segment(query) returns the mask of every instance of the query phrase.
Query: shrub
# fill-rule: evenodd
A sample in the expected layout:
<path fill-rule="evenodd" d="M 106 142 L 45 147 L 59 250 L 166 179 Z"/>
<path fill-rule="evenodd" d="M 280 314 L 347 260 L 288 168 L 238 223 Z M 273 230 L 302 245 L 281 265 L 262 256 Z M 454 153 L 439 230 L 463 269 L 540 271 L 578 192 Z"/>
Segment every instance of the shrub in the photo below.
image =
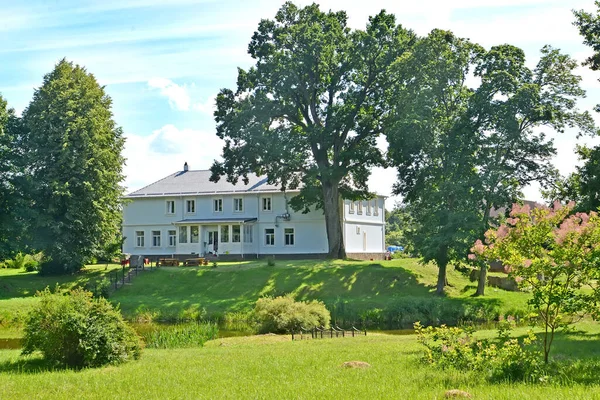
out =
<path fill-rule="evenodd" d="M 329 327 L 331 317 L 329 312 L 323 303 L 315 300 L 308 302 L 296 301 L 290 296 L 281 296 L 274 298 L 265 297 L 258 300 L 255 307 L 255 315 L 259 324 L 259 332 L 264 333 L 270 332 L 277 333 L 288 332 L 301 326 L 307 329 L 323 326 L 324 327 Z"/>
<path fill-rule="evenodd" d="M 15 255 L 13 259 L 5 260 L 5 266 L 6 268 L 17 269 L 25 269 L 25 266 L 29 256 L 20 252 Z"/>
<path fill-rule="evenodd" d="M 530 348 L 536 339 L 532 331 L 521 343 L 518 339 L 510 337 L 512 326 L 507 323 L 500 325 L 497 340 L 477 339 L 473 336 L 474 330 L 443 326 L 436 328 L 430 326 L 425 328 L 418 321 L 414 326 L 418 336 L 418 342 L 425 346 L 424 362 L 437 366 L 443 369 L 452 368 L 463 371 L 473 371 L 482 372 L 489 381 L 537 381 L 544 376 L 544 371 L 541 353 Z"/>
<path fill-rule="evenodd" d="M 88 284 L 88 290 L 92 292 L 94 298 L 98 298 L 100 297 L 105 298 L 109 298 L 110 290 L 112 286 L 110 280 L 106 278 L 100 280 L 90 284 Z"/>
<path fill-rule="evenodd" d="M 272 267 L 274 267 L 276 265 L 275 260 L 276 259 L 272 256 L 268 256 L 270 257 L 267 257 L 267 266 Z"/>
<path fill-rule="evenodd" d="M 159 326 L 155 329 L 144 333 L 143 337 L 147 347 L 152 348 L 160 348 L 164 349 L 171 348 L 181 348 L 203 346 L 206 341 L 215 339 L 218 335 L 218 328 L 216 324 L 212 323 L 185 323 L 187 324 L 167 325 Z"/>
<path fill-rule="evenodd" d="M 95 367 L 107 364 L 116 364 L 140 357 L 142 348 L 140 340 L 136 333 L 123 319 L 121 313 L 117 310 L 104 298 L 94 299 L 91 293 L 77 288 L 66 295 L 52 294 L 47 287 L 43 292 L 38 292 L 37 296 L 41 298 L 38 307 L 30 312 L 25 323 L 22 355 L 30 354 L 35 351 L 40 351 L 46 360 L 58 364 L 73 367 Z"/>

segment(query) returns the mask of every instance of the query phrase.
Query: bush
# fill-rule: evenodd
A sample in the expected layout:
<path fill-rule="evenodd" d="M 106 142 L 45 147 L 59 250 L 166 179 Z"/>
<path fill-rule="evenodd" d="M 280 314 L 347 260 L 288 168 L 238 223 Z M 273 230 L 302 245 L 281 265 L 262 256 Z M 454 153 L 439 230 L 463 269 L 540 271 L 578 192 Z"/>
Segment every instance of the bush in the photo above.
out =
<path fill-rule="evenodd" d="M 255 315 L 259 324 L 259 331 L 262 333 L 272 332 L 273 333 L 284 333 L 300 327 L 308 329 L 322 326 L 328 329 L 331 317 L 329 312 L 323 303 L 315 300 L 308 302 L 296 301 L 290 296 L 281 296 L 274 298 L 265 297 L 258 300 L 255 307 Z"/>
<path fill-rule="evenodd" d="M 25 266 L 29 256 L 20 252 L 15 255 L 13 259 L 5 260 L 4 264 L 6 268 L 15 269 L 25 269 Z"/>
<path fill-rule="evenodd" d="M 185 323 L 187 324 L 168 325 L 158 326 L 158 328 L 145 333 L 143 337 L 147 347 L 152 348 L 160 348 L 164 349 L 171 348 L 182 348 L 203 346 L 206 341 L 215 339 L 218 335 L 218 328 L 216 324 L 212 323 Z"/>
<path fill-rule="evenodd" d="M 104 278 L 100 280 L 93 283 L 88 284 L 88 290 L 92 292 L 94 298 L 98 298 L 102 297 L 103 298 L 108 298 L 110 294 L 111 284 L 110 279 Z"/>
<path fill-rule="evenodd" d="M 477 339 L 473 336 L 474 330 L 454 327 L 450 328 L 444 325 L 438 328 L 430 327 L 425 328 L 418 321 L 414 326 L 418 336 L 418 342 L 425 346 L 424 362 L 437 366 L 443 369 L 452 368 L 462 371 L 473 371 L 482 372 L 489 381 L 526 381 L 531 382 L 538 381 L 544 377 L 545 373 L 542 362 L 542 353 L 531 349 L 531 345 L 535 342 L 536 338 L 532 332 L 520 343 L 518 339 L 510 337 L 512 326 L 507 323 L 500 325 L 497 340 Z"/>
<path fill-rule="evenodd" d="M 275 260 L 276 259 L 272 256 L 268 256 L 270 257 L 267 257 L 267 266 L 272 267 L 274 267 L 276 265 Z"/>
<path fill-rule="evenodd" d="M 52 294 L 47 287 L 43 292 L 38 292 L 37 296 L 41 298 L 39 306 L 30 312 L 25 323 L 22 355 L 30 354 L 39 350 L 47 361 L 71 367 L 94 367 L 110 364 L 116 364 L 140 357 L 142 348 L 138 335 L 123 319 L 121 313 L 117 310 L 104 298 L 94 299 L 91 293 L 77 288 L 66 295 Z"/>

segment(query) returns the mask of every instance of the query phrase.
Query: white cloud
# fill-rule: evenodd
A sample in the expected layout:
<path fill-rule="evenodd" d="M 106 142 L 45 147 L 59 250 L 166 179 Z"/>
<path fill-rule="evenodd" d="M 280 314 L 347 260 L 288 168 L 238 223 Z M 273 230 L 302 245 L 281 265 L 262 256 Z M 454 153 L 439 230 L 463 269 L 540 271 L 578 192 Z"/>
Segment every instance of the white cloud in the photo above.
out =
<path fill-rule="evenodd" d="M 212 116 L 213 114 L 216 109 L 216 98 L 214 97 L 210 97 L 204 102 L 200 102 L 196 103 L 193 105 L 193 109 Z"/>
<path fill-rule="evenodd" d="M 152 88 L 160 89 L 160 93 L 168 98 L 171 106 L 177 109 L 186 111 L 189 110 L 191 101 L 190 96 L 185 86 L 180 86 L 168 79 L 164 78 L 153 78 L 148 81 L 148 86 Z"/>
<path fill-rule="evenodd" d="M 208 169 L 214 160 L 220 158 L 223 142 L 212 132 L 189 129 L 180 129 L 170 123 L 155 131 L 151 135 L 145 136 L 130 134 L 126 134 L 126 141 L 125 148 L 123 153 L 126 159 L 126 165 L 124 171 L 126 177 L 125 184 L 128 192 L 132 191 L 156 181 L 174 172 L 182 169 L 184 162 L 188 162 L 190 169 Z"/>

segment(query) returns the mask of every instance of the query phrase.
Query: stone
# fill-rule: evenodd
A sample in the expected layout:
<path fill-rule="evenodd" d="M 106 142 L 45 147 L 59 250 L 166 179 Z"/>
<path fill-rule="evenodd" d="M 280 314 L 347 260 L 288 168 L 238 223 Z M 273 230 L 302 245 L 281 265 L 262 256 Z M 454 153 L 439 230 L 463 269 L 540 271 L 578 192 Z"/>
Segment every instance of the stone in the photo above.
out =
<path fill-rule="evenodd" d="M 349 362 L 344 362 L 342 365 L 342 367 L 349 368 L 368 368 L 372 366 L 369 363 L 361 361 L 347 361 Z"/>
<path fill-rule="evenodd" d="M 447 398 L 471 398 L 472 396 L 471 394 L 465 391 L 460 390 L 456 389 L 454 389 L 446 391 L 444 397 Z"/>

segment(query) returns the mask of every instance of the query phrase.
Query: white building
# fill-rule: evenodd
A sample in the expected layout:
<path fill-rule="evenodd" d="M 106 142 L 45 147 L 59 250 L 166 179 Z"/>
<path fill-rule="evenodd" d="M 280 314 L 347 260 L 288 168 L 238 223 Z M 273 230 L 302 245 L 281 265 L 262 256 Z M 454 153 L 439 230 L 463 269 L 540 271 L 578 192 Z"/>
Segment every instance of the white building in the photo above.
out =
<path fill-rule="evenodd" d="M 235 186 L 223 179 L 216 183 L 209 181 L 211 173 L 207 170 L 187 170 L 187 163 L 184 170 L 170 175 L 126 196 L 127 202 L 124 207 L 123 218 L 124 253 L 142 255 L 149 257 L 170 256 L 183 258 L 195 254 L 201 255 L 216 254 L 230 258 L 250 258 L 268 255 L 280 255 L 301 257 L 327 255 L 328 247 L 324 215 L 321 210 L 314 210 L 306 214 L 295 212 L 287 205 L 289 199 L 299 192 L 295 191 L 282 192 L 277 186 L 267 184 L 266 178 L 251 175 L 247 186 L 241 180 Z M 380 258 L 385 250 L 384 197 L 378 196 L 373 200 L 356 202 L 344 201 L 343 214 L 343 233 L 347 253 L 350 258 Z"/>

